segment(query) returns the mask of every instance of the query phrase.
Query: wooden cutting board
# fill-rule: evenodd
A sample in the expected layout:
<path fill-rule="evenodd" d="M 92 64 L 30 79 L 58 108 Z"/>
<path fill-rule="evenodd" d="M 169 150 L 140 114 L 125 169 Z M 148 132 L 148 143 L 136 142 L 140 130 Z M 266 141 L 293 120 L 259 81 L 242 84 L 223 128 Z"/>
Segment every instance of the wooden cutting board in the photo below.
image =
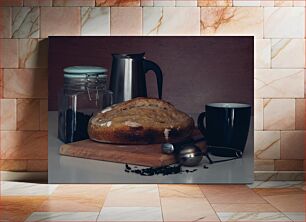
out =
<path fill-rule="evenodd" d="M 136 165 L 146 166 L 153 167 L 158 167 L 167 165 L 172 164 L 176 162 L 174 155 L 170 154 L 163 154 L 161 148 L 161 144 L 135 145 L 122 145 L 102 143 L 95 142 L 91 140 L 84 140 L 68 144 L 65 144 L 60 147 L 60 154 L 63 155 L 82 158 L 99 160 L 115 162 L 120 163 L 126 163 Z M 196 128 L 193 133 L 193 138 L 199 137 L 200 133 Z"/>
<path fill-rule="evenodd" d="M 82 158 L 99 160 L 115 162 L 120 163 L 125 163 L 144 166 L 154 167 L 158 167 L 167 165 L 172 164 L 176 162 L 174 156 L 172 155 L 163 154 L 161 151 L 161 144 L 137 145 L 117 145 L 113 144 L 99 143 L 89 140 L 84 140 L 68 144 L 65 144 L 60 147 L 60 154 L 63 155 Z"/>

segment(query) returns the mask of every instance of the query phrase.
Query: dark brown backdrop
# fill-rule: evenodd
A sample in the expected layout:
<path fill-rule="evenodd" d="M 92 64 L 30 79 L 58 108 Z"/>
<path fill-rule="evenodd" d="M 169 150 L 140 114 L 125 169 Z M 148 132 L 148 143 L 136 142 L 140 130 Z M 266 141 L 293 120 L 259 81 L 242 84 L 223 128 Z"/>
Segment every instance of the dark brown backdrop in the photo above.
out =
<path fill-rule="evenodd" d="M 57 110 L 57 91 L 63 86 L 63 68 L 67 66 L 80 65 L 87 65 L 102 66 L 109 69 L 109 76 L 111 72 L 111 53 L 135 53 L 146 52 L 146 58 L 155 62 L 161 67 L 164 76 L 163 99 L 169 101 L 182 110 L 190 114 L 202 112 L 205 104 L 212 102 L 240 102 L 253 104 L 254 54 L 253 45 L 254 37 L 173 37 L 167 37 L 49 37 L 49 110 Z M 155 76 L 150 73 L 147 77 L 148 95 L 157 97 L 157 90 Z"/>

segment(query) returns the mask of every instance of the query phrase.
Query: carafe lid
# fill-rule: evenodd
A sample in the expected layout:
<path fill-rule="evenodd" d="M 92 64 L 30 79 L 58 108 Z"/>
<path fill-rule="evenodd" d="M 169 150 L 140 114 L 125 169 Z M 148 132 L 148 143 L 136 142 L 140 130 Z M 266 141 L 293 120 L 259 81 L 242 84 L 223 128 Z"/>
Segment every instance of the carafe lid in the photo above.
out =
<path fill-rule="evenodd" d="M 143 53 L 139 53 L 125 54 L 126 53 L 122 54 L 119 54 L 115 53 L 111 55 L 115 58 L 119 58 L 120 59 L 124 58 L 127 59 L 125 58 L 136 59 L 143 59 L 143 58 L 145 54 L 144 51 Z"/>

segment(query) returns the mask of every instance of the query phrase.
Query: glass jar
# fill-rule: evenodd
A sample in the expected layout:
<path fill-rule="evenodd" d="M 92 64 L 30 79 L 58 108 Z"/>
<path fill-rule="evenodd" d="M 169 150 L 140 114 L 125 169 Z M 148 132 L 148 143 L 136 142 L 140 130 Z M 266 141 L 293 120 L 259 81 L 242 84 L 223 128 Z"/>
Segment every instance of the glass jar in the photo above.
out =
<path fill-rule="evenodd" d="M 112 92 L 107 89 L 107 76 L 106 74 L 107 70 L 101 67 L 81 66 L 72 66 L 64 69 L 64 86 L 58 95 L 58 138 L 65 143 L 69 143 L 90 138 L 88 137 L 87 131 L 88 121 L 94 113 L 108 106 L 112 105 Z"/>

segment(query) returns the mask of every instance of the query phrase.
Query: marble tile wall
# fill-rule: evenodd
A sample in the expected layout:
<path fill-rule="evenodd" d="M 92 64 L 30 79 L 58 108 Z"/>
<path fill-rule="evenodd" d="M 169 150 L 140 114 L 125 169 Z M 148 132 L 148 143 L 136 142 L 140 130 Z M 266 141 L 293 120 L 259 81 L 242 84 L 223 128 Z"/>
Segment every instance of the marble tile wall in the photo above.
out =
<path fill-rule="evenodd" d="M 53 35 L 86 36 L 121 35 L 211 35 L 215 36 L 226 35 L 255 35 L 255 170 L 258 174 L 258 178 L 268 178 L 268 172 L 276 173 L 278 178 L 283 178 L 279 173 L 283 171 L 291 171 L 295 176 L 303 170 L 305 127 L 305 88 L 306 84 L 305 71 L 305 1 L 300 0 L 139 0 L 0 0 L 0 98 L 1 166 L 2 170 L 23 171 L 47 171 L 47 165 L 47 65 L 47 56 L 48 42 L 46 38 Z M 161 204 L 169 204 L 166 197 Z"/>

